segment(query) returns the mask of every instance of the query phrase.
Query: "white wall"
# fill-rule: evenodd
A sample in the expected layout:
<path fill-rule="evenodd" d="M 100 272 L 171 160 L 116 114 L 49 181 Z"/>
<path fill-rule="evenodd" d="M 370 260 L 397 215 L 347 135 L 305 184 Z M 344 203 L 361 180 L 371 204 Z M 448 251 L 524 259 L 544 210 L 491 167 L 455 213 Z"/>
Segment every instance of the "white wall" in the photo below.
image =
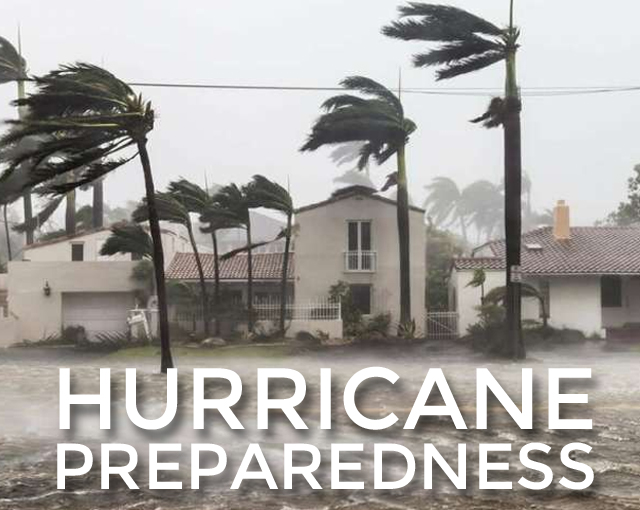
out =
<path fill-rule="evenodd" d="M 554 277 L 549 279 L 550 283 L 549 289 L 550 293 L 550 317 L 549 324 L 556 328 L 568 328 L 580 330 L 587 335 L 596 334 L 602 334 L 602 314 L 600 290 L 600 276 L 570 276 L 568 277 Z"/>
<path fill-rule="evenodd" d="M 23 260 L 38 262 L 66 262 L 71 261 L 72 245 L 80 243 L 84 245 L 84 262 L 92 262 L 131 261 L 131 256 L 118 254 L 106 257 L 99 255 L 101 247 L 111 233 L 109 228 L 84 235 L 79 235 L 68 239 L 64 238 L 58 241 L 45 242 L 41 244 L 37 243 L 31 247 L 25 247 L 23 253 Z M 191 245 L 187 237 L 181 234 L 182 227 L 162 223 L 162 240 L 165 259 L 165 267 L 168 267 L 176 252 L 192 252 Z M 206 247 L 202 252 L 209 252 Z"/>
<path fill-rule="evenodd" d="M 8 295 L 9 312 L 19 323 L 17 335 L 19 339 L 38 340 L 59 332 L 62 325 L 62 294 L 69 292 L 133 292 L 136 288 L 136 284 L 131 278 L 132 269 L 136 263 L 123 261 L 110 263 L 96 262 L 9 262 Z M 45 296 L 43 289 L 47 281 L 51 289 L 51 296 Z"/>
<path fill-rule="evenodd" d="M 371 284 L 373 289 L 372 302 L 373 313 L 391 312 L 394 321 L 399 321 L 399 260 L 396 209 L 395 205 L 370 198 L 357 196 L 334 202 L 327 205 L 299 213 L 295 219 L 299 228 L 295 242 L 295 291 L 296 301 L 309 302 L 327 297 L 330 286 L 342 280 L 352 284 Z M 412 317 L 421 328 L 424 323 L 426 267 L 426 237 L 423 213 L 411 210 L 410 215 L 411 283 Z M 372 250 L 377 252 L 377 271 L 373 273 L 345 273 L 344 252 L 347 248 L 347 220 L 372 220 Z"/>

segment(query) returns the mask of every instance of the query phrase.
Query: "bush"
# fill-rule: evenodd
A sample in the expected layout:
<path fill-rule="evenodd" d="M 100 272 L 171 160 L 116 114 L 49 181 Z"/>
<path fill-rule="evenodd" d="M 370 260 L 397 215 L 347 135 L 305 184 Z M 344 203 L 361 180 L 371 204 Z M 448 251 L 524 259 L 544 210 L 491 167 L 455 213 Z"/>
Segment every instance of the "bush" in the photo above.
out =
<path fill-rule="evenodd" d="M 502 306 L 491 304 L 486 304 L 476 308 L 479 314 L 480 319 L 478 323 L 471 325 L 468 329 L 468 337 L 471 340 L 473 349 L 479 351 L 489 354 L 497 354 L 501 353 L 504 345 L 505 335 L 505 311 Z"/>

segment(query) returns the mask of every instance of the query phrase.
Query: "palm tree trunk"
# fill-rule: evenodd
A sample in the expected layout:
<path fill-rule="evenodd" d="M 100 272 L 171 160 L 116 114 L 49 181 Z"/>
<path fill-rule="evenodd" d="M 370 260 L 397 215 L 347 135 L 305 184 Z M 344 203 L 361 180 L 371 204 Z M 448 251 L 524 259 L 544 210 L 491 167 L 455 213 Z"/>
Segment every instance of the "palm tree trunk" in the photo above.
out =
<path fill-rule="evenodd" d="M 524 359 L 526 355 L 522 338 L 521 317 L 521 287 L 520 282 L 522 214 L 521 210 L 522 190 L 521 120 L 520 116 L 521 108 L 521 102 L 516 79 L 516 55 L 517 47 L 507 49 L 506 70 L 506 113 L 504 123 L 505 201 L 506 274 L 506 339 L 505 354 L 516 359 Z M 513 30 L 513 0 L 511 4 L 511 30 Z"/>
<path fill-rule="evenodd" d="M 198 273 L 201 292 L 201 301 L 203 314 L 204 330 L 205 337 L 209 337 L 210 329 L 210 319 L 207 288 L 201 259 L 193 232 L 193 228 L 191 222 L 188 222 L 187 227 L 189 238 L 194 254 Z"/>
<path fill-rule="evenodd" d="M 155 200 L 155 191 L 151 166 L 146 146 L 146 139 L 138 142 L 138 149 L 144 174 L 150 231 L 153 243 L 153 257 L 156 287 L 158 302 L 159 326 L 161 349 L 161 372 L 166 373 L 168 369 L 174 367 L 171 353 L 170 344 L 168 313 L 164 268 L 164 257 L 159 220 Z"/>
<path fill-rule="evenodd" d="M 248 303 L 248 332 L 252 333 L 254 329 L 253 298 L 253 283 L 252 260 L 252 250 L 251 245 L 252 241 L 251 230 L 251 221 L 249 217 L 246 228 L 247 238 L 247 257 L 248 279 L 247 283 Z"/>
<path fill-rule="evenodd" d="M 220 279 L 219 256 L 218 245 L 216 232 L 214 229 L 211 233 L 213 247 L 214 263 L 214 281 L 215 285 L 214 290 L 214 304 L 216 311 L 215 333 L 216 337 L 220 335 L 220 312 L 219 308 L 220 304 Z"/>
<path fill-rule="evenodd" d="M 93 183 L 93 194 L 92 217 L 92 227 L 96 229 L 102 228 L 104 225 L 104 187 L 103 180 L 99 179 Z"/>
<path fill-rule="evenodd" d="M 23 194 L 23 206 L 24 220 L 25 224 L 30 224 L 33 216 L 33 212 L 31 196 L 31 190 L 26 190 Z M 26 97 L 24 80 L 17 80 L 18 98 L 23 99 Z M 34 230 L 25 230 L 26 244 L 28 246 L 34 243 Z M 18 108 L 18 114 L 21 121 L 26 114 L 25 106 Z"/>
<path fill-rule="evenodd" d="M 66 198 L 65 225 L 65 230 L 67 235 L 74 235 L 77 230 L 76 207 L 76 191 L 74 190 L 67 193 Z"/>
<path fill-rule="evenodd" d="M 10 230 L 8 221 L 8 217 L 7 210 L 8 206 L 5 204 L 3 207 L 3 215 L 5 231 L 7 250 L 7 255 L 8 261 L 12 261 L 12 249 L 10 235 Z"/>
<path fill-rule="evenodd" d="M 409 205 L 407 183 L 405 155 L 405 147 L 403 144 L 399 149 L 397 155 L 398 176 L 397 189 L 397 216 L 399 247 L 400 269 L 400 323 L 404 325 L 410 323 L 411 319 L 410 264 L 410 240 L 409 217 Z"/>
<path fill-rule="evenodd" d="M 459 215 L 459 219 L 461 228 L 461 233 L 464 241 L 468 244 L 467 230 L 463 215 Z"/>
<path fill-rule="evenodd" d="M 280 311 L 280 322 L 279 327 L 281 336 L 284 338 L 286 332 L 285 323 L 286 318 L 287 296 L 289 257 L 292 223 L 292 214 L 287 214 L 287 221 L 285 243 L 285 247 L 283 257 L 283 262 L 281 282 Z"/>

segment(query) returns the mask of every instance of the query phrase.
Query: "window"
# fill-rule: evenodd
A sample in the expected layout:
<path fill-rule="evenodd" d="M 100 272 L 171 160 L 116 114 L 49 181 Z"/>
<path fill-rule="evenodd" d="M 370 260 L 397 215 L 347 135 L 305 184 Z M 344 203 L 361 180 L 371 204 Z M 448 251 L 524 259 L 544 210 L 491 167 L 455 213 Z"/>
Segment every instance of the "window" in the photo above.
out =
<path fill-rule="evenodd" d="M 350 290 L 351 298 L 353 306 L 363 315 L 371 315 L 371 285 L 351 285 Z"/>
<path fill-rule="evenodd" d="M 603 308 L 618 308 L 622 307 L 622 279 L 618 276 L 603 276 L 601 279 L 601 303 Z"/>
<path fill-rule="evenodd" d="M 372 234 L 371 221 L 347 221 L 347 238 L 346 271 L 361 271 L 368 272 L 375 271 L 375 254 L 372 250 Z"/>
<path fill-rule="evenodd" d="M 348 251 L 369 251 L 372 249 L 371 230 L 371 221 L 348 221 Z"/>
<path fill-rule="evenodd" d="M 74 243 L 72 244 L 71 245 L 71 260 L 74 261 L 84 261 L 84 244 L 82 243 Z"/>
<path fill-rule="evenodd" d="M 131 260 L 134 261 L 141 261 L 143 258 L 141 254 L 139 253 L 132 253 L 131 256 Z"/>

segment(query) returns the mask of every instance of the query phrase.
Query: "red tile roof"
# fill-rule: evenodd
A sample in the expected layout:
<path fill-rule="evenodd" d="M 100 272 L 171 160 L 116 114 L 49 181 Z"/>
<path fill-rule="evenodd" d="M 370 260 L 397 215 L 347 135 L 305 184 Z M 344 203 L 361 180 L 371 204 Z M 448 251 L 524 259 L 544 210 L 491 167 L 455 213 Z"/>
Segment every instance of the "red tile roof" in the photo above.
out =
<path fill-rule="evenodd" d="M 254 280 L 281 280 L 284 253 L 256 253 L 252 255 L 253 275 Z M 192 253 L 176 253 L 166 273 L 167 279 L 182 280 L 198 280 L 198 274 L 195 257 Z M 247 254 L 239 254 L 231 258 L 220 262 L 220 280 L 233 280 L 242 281 L 247 279 Z M 206 279 L 214 279 L 214 258 L 212 254 L 200 254 Z M 288 270 L 288 279 L 294 279 L 294 255 L 290 254 Z"/>
<path fill-rule="evenodd" d="M 561 241 L 555 240 L 552 227 L 545 227 L 523 234 L 521 256 L 523 273 L 546 275 L 615 274 L 640 275 L 640 227 L 571 227 L 571 239 Z M 504 239 L 488 243 L 475 250 L 489 251 L 494 257 L 467 257 L 454 259 L 454 268 L 462 270 L 471 270 L 481 268 L 489 270 L 505 270 L 505 244 Z"/>

